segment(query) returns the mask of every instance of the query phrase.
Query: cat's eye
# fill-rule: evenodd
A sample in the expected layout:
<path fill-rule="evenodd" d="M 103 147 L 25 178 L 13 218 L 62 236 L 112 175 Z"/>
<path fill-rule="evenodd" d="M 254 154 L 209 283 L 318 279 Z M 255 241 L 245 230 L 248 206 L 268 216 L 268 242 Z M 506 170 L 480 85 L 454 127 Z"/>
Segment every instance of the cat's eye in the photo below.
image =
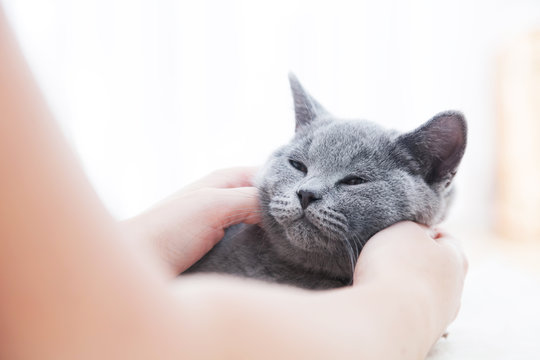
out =
<path fill-rule="evenodd" d="M 296 169 L 306 174 L 307 172 L 308 171 L 306 166 L 302 163 L 301 162 L 290 159 L 289 158 L 289 163 Z"/>
<path fill-rule="evenodd" d="M 352 175 L 350 175 L 341 180 L 340 183 L 346 185 L 357 185 L 362 184 L 366 182 L 366 180 L 360 177 Z"/>

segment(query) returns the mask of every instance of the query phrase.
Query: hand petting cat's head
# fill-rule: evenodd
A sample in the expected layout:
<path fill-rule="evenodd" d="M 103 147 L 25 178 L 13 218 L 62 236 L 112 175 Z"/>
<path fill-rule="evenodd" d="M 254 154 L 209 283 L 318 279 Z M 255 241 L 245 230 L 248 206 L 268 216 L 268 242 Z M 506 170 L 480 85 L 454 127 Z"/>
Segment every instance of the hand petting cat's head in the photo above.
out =
<path fill-rule="evenodd" d="M 353 265 L 361 248 L 372 235 L 398 221 L 410 220 L 429 225 L 441 222 L 447 209 L 451 190 L 450 185 L 465 150 L 467 133 L 465 120 L 461 113 L 452 111 L 440 113 L 414 131 L 400 135 L 367 121 L 348 121 L 336 119 L 305 91 L 295 77 L 291 74 L 290 81 L 293 94 L 296 117 L 296 134 L 290 143 L 277 150 L 270 158 L 257 178 L 264 214 L 263 227 L 271 238 L 285 240 L 296 250 L 321 255 L 348 254 Z"/>

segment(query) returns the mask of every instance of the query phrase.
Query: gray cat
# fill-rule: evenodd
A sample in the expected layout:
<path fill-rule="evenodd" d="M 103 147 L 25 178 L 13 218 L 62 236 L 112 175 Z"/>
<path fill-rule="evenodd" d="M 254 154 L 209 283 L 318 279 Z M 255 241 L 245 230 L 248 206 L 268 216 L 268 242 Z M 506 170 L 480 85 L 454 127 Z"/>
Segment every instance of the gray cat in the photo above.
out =
<path fill-rule="evenodd" d="M 291 74 L 290 79 L 296 115 L 296 134 L 290 143 L 278 149 L 259 172 L 255 182 L 259 190 L 263 219 L 261 226 L 241 224 L 228 229 L 223 239 L 206 255 L 184 273 L 207 272 L 226 273 L 311 289 L 328 289 L 351 284 L 355 263 L 362 248 L 373 234 L 399 221 L 409 220 L 428 225 L 436 224 L 444 218 L 452 193 L 451 182 L 465 150 L 467 133 L 465 120 L 461 113 L 452 111 L 440 113 L 414 131 L 402 135 L 366 121 L 337 120 L 304 90 L 296 78 Z"/>

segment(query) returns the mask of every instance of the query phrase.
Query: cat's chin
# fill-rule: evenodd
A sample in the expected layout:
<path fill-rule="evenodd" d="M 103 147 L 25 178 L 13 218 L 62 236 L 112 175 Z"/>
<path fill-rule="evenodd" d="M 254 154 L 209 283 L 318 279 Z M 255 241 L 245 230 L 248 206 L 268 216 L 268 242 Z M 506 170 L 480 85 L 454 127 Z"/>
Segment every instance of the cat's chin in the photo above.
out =
<path fill-rule="evenodd" d="M 320 230 L 304 218 L 301 218 L 285 228 L 285 232 L 287 239 L 291 245 L 300 250 L 308 252 L 313 252 L 317 253 L 324 252 L 334 252 L 336 247 L 332 240 L 323 235 Z"/>

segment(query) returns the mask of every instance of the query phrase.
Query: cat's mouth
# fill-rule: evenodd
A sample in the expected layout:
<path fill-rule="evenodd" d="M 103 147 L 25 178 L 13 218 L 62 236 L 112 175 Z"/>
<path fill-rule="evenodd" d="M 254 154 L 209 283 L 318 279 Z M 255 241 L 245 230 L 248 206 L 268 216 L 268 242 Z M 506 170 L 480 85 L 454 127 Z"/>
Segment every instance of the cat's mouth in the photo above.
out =
<path fill-rule="evenodd" d="M 338 229 L 336 225 L 331 226 L 318 214 L 310 212 L 303 212 L 292 221 L 283 226 L 290 242 L 297 247 L 310 251 L 332 251 L 336 246 L 336 242 L 341 242 L 345 237 L 345 232 Z"/>
<path fill-rule="evenodd" d="M 311 221 L 309 219 L 306 215 L 306 213 L 305 212 L 300 215 L 300 217 L 294 222 L 296 222 L 313 230 L 314 231 L 320 231 L 320 229 Z"/>
<path fill-rule="evenodd" d="M 318 228 L 304 216 L 285 227 L 285 231 L 288 241 L 295 247 L 308 252 L 318 252 L 331 250 L 330 239 L 324 236 Z"/>
<path fill-rule="evenodd" d="M 300 205 L 296 197 L 280 195 L 282 196 L 273 196 L 268 205 L 268 214 L 280 224 L 291 244 L 306 250 L 328 250 L 328 248 L 334 246 L 332 243 L 343 241 L 347 236 L 349 230 L 347 218 L 343 213 L 330 207 L 313 204 L 304 209 Z"/>

